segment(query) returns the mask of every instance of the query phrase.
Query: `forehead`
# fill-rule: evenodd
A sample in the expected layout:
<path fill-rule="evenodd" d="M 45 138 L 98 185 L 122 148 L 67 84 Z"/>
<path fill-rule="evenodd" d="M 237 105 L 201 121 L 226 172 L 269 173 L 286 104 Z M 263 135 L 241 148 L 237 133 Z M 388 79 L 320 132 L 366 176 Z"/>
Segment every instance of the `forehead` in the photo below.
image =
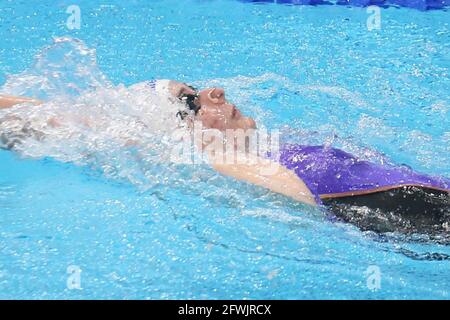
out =
<path fill-rule="evenodd" d="M 200 91 L 199 92 L 200 95 L 206 95 L 213 91 L 215 88 L 208 88 L 204 89 Z"/>

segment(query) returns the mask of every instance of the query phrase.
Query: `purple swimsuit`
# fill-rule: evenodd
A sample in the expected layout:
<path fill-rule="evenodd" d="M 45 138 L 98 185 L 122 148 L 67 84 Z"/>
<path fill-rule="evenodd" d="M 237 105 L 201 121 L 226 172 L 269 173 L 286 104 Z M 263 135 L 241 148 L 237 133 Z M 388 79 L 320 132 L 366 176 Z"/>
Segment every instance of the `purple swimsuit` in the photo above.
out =
<path fill-rule="evenodd" d="M 280 157 L 279 162 L 289 169 L 295 171 L 298 176 L 303 180 L 315 196 L 317 201 L 321 203 L 320 196 L 324 195 L 363 191 L 369 191 L 382 187 L 386 187 L 402 185 L 416 185 L 446 190 L 450 190 L 450 179 L 439 177 L 433 177 L 417 173 L 406 167 L 396 166 L 381 165 L 359 160 L 350 154 L 338 149 L 321 146 L 312 146 L 292 145 L 284 145 L 280 151 Z"/>

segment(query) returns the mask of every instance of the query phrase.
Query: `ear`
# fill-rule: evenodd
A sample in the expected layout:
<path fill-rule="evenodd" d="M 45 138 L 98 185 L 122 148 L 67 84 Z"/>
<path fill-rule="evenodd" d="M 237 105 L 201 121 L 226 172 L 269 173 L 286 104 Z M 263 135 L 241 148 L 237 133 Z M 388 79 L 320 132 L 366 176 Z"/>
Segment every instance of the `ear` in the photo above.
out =
<path fill-rule="evenodd" d="M 201 117 L 205 114 L 205 110 L 202 108 L 200 108 L 197 113 L 198 118 L 199 117 Z"/>

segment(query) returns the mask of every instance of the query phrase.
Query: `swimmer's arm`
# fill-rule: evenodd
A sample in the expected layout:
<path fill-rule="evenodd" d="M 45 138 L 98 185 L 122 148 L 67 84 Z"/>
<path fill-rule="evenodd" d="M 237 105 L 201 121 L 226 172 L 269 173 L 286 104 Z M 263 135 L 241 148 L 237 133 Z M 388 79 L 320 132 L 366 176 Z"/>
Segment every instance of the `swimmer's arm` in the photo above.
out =
<path fill-rule="evenodd" d="M 305 203 L 313 206 L 317 205 L 314 196 L 304 182 L 292 171 L 275 162 L 265 159 L 258 159 L 259 163 L 254 165 L 240 164 L 213 164 L 212 167 L 222 174 L 253 184 L 269 189 L 274 192 L 290 197 L 297 201 Z"/>
<path fill-rule="evenodd" d="M 25 97 L 21 97 L 4 95 L 0 95 L 0 109 L 4 109 L 9 108 L 15 105 L 23 103 L 30 103 L 34 105 L 38 105 L 42 104 L 42 101 L 36 99 Z"/>
<path fill-rule="evenodd" d="M 25 103 L 30 103 L 33 105 L 39 105 L 43 104 L 43 101 L 37 99 L 25 97 L 12 96 L 4 95 L 0 94 L 0 110 L 2 109 L 6 109 L 14 106 L 15 105 Z M 47 124 L 53 127 L 58 127 L 62 126 L 61 121 L 55 117 L 51 117 L 53 118 L 48 119 Z"/>

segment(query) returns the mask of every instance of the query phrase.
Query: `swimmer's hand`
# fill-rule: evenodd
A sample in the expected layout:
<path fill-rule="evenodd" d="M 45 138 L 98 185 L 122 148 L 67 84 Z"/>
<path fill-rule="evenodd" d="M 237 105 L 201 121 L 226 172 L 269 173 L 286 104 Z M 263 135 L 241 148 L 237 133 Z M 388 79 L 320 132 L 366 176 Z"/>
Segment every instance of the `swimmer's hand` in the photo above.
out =
<path fill-rule="evenodd" d="M 271 160 L 265 159 L 258 157 L 254 157 L 251 162 L 244 164 L 239 163 L 237 164 L 212 163 L 212 167 L 219 172 L 225 175 L 253 184 L 266 188 L 272 191 L 289 197 L 297 201 L 308 204 L 313 206 L 317 206 L 314 196 L 306 185 L 294 172 Z"/>
<path fill-rule="evenodd" d="M 21 97 L 4 95 L 0 95 L 0 109 L 10 108 L 11 107 L 15 105 L 25 103 L 29 103 L 33 105 L 39 105 L 43 103 L 43 102 L 37 99 L 25 97 Z"/>

